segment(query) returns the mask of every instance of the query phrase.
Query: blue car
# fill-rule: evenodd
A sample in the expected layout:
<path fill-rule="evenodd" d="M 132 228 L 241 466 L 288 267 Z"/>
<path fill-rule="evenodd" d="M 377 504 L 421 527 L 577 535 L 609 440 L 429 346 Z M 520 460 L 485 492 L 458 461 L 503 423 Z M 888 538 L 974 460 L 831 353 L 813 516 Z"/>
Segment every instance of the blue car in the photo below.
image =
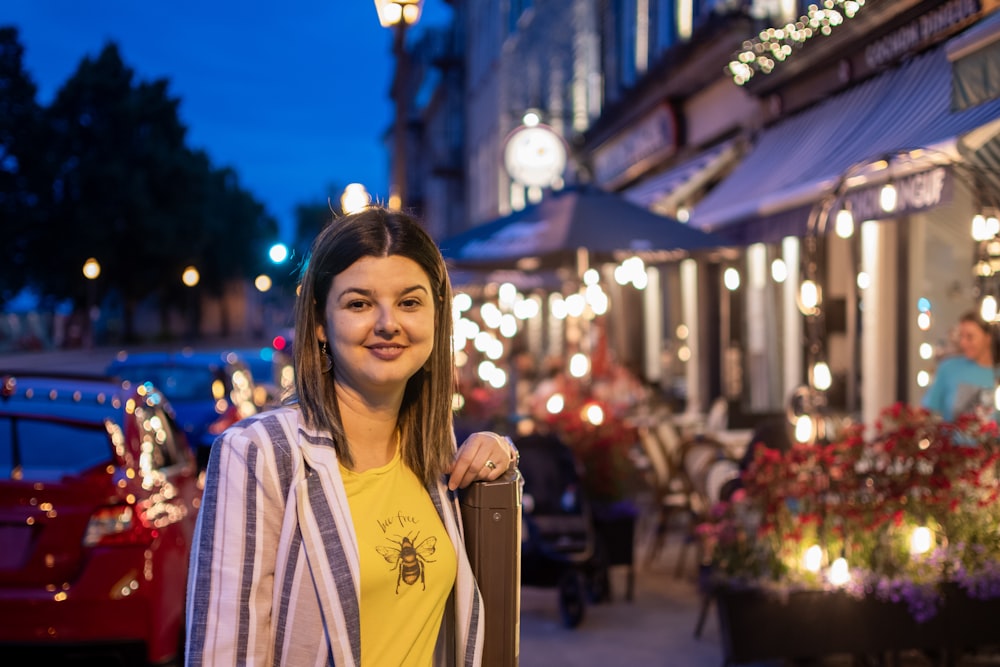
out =
<path fill-rule="evenodd" d="M 179 423 L 197 453 L 200 467 L 204 469 L 214 439 L 230 425 L 259 412 L 258 397 L 252 374 L 247 364 L 235 352 L 197 352 L 186 350 L 179 352 L 151 352 L 133 353 L 121 352 L 106 370 L 107 374 L 135 384 L 150 383 L 161 390 L 173 406 Z"/>

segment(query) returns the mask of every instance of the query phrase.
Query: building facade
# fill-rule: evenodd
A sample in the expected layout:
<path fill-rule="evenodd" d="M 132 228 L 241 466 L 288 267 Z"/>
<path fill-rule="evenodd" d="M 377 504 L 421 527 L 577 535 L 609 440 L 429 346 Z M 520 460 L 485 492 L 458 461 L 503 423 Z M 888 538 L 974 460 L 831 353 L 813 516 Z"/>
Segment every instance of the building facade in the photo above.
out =
<path fill-rule="evenodd" d="M 711 1 L 707 0 L 454 0 L 461 45 L 461 118 L 446 104 L 425 107 L 439 137 L 462 126 L 461 196 L 425 195 L 431 218 L 441 217 L 442 206 L 462 200 L 462 216 L 439 226 L 450 233 L 501 217 L 544 196 L 512 178 L 503 165 L 504 144 L 530 110 L 564 139 L 569 159 L 558 187 L 585 181 L 725 239 L 726 249 L 647 269 L 659 291 L 628 328 L 642 337 L 626 347 L 646 376 L 699 410 L 721 395 L 739 412 L 750 416 L 783 412 L 796 388 L 809 382 L 831 409 L 871 422 L 882 407 L 899 400 L 917 403 L 947 345 L 956 317 L 999 288 L 993 278 L 1000 243 L 969 235 L 973 216 L 996 217 L 1000 200 L 997 178 L 1000 81 L 996 0 L 835 0 L 819 6 L 798 0 Z M 803 303 L 803 281 L 817 288 L 818 304 Z M 891 206 L 881 198 L 891 190 L 896 196 Z M 851 233 L 842 210 L 852 213 Z"/>

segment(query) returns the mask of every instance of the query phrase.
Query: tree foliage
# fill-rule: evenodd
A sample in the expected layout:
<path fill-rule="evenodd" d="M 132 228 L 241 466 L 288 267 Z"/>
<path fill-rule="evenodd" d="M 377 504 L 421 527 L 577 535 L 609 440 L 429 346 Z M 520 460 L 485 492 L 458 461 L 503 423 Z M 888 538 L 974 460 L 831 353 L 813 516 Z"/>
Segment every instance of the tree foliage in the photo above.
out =
<path fill-rule="evenodd" d="M 24 68 L 23 62 L 24 50 L 18 40 L 17 29 L 0 27 L 0 210 L 4 239 L 4 260 L 0 262 L 0 304 L 14 296 L 24 285 L 24 275 L 31 263 L 29 248 L 33 245 L 32 236 L 37 232 L 34 223 L 44 180 L 41 174 L 38 148 L 41 143 L 41 109 L 36 101 L 37 88 Z"/>
<path fill-rule="evenodd" d="M 265 246 L 277 237 L 277 224 L 253 195 L 240 186 L 237 174 L 231 168 L 215 169 L 206 153 L 190 149 L 186 142 L 187 131 L 178 114 L 180 99 L 170 96 L 168 80 L 138 81 L 114 43 L 108 43 L 96 57 L 85 57 L 45 109 L 35 102 L 35 87 L 23 67 L 23 51 L 14 28 L 0 28 L 0 212 L 17 241 L 15 262 L 0 269 L 0 304 L 26 285 L 43 295 L 83 302 L 88 288 L 80 270 L 88 257 L 97 258 L 101 266 L 100 291 L 115 290 L 125 305 L 125 336 L 132 330 L 130 314 L 138 302 L 155 295 L 164 307 L 181 302 L 185 295 L 179 278 L 185 266 L 194 265 L 201 274 L 201 290 L 218 296 L 230 280 L 253 277 L 261 269 Z"/>

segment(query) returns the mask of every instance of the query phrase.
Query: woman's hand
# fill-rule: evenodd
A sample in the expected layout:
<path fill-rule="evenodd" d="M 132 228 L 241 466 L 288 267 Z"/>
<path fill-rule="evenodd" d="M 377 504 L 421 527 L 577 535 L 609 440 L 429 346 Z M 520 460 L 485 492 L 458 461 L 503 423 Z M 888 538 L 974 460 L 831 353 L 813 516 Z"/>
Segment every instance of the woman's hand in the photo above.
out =
<path fill-rule="evenodd" d="M 491 432 L 478 432 L 472 434 L 459 446 L 455 460 L 447 471 L 449 475 L 448 487 L 452 490 L 465 487 L 477 480 L 493 480 L 499 478 L 517 458 L 517 453 L 510 439 Z"/>

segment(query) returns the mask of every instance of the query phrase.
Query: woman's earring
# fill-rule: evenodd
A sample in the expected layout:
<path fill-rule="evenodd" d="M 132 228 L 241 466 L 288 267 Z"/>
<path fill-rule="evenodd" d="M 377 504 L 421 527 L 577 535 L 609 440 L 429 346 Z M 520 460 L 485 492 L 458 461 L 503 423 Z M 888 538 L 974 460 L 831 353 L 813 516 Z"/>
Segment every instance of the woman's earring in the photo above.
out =
<path fill-rule="evenodd" d="M 333 359 L 327 341 L 320 341 L 319 346 L 322 359 L 321 362 L 321 373 L 329 373 L 333 365 Z"/>

